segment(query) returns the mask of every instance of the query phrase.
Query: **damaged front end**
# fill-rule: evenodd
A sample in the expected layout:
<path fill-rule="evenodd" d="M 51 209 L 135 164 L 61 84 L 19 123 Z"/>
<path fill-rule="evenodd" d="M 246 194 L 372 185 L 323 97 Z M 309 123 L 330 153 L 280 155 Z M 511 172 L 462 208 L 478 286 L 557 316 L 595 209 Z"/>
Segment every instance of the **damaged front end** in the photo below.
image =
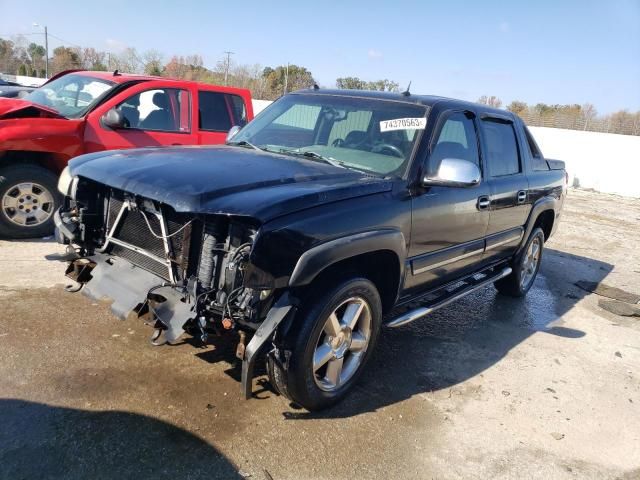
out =
<path fill-rule="evenodd" d="M 254 362 L 257 354 L 292 308 L 287 292 L 275 289 L 268 281 L 268 276 L 253 267 L 249 258 L 260 224 L 252 218 L 177 212 L 168 205 L 77 177 L 69 185 L 64 206 L 56 214 L 56 236 L 59 242 L 65 244 L 74 256 L 67 268 L 67 276 L 78 283 L 77 289 L 95 300 L 110 299 L 113 313 L 122 319 L 134 317 L 141 318 L 155 327 L 151 342 L 157 345 L 177 340 L 185 331 L 205 342 L 212 333 L 235 330 L 240 332 L 236 354 L 243 361 L 242 378 L 245 396 L 250 397 Z M 254 335 L 246 345 L 247 334 Z"/>

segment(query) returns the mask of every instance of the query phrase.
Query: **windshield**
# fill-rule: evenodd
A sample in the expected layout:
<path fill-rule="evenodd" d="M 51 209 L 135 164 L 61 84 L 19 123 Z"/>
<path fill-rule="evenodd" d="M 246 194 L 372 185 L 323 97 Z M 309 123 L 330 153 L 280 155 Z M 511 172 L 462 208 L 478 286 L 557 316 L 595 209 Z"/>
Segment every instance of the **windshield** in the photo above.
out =
<path fill-rule="evenodd" d="M 231 144 L 247 145 L 272 152 L 304 156 L 310 159 L 383 176 L 402 175 L 412 155 L 414 147 L 426 125 L 427 107 L 398 101 L 391 101 L 373 98 L 307 94 L 292 94 L 283 97 L 267 108 L 253 121 L 232 138 Z"/>
<path fill-rule="evenodd" d="M 68 118 L 75 118 L 83 116 L 99 99 L 102 96 L 114 86 L 114 83 L 87 76 L 72 74 L 67 74 L 35 90 L 28 95 L 24 97 L 24 99 L 47 107 L 55 110 L 60 114 Z"/>

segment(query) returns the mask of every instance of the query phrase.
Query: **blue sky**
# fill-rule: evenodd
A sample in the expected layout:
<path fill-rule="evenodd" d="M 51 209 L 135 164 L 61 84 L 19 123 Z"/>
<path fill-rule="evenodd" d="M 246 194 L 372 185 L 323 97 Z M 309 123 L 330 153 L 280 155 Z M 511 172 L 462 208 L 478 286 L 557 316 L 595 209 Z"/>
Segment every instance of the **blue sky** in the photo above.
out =
<path fill-rule="evenodd" d="M 503 2 L 497 1 L 344 1 L 338 2 L 292 1 L 154 1 L 0 0 L 0 34 L 36 33 L 33 22 L 47 24 L 50 33 L 66 42 L 116 52 L 129 45 L 140 50 L 156 49 L 164 53 L 167 61 L 171 55 L 202 54 L 206 66 L 214 66 L 226 50 L 233 50 L 235 62 L 276 66 L 288 62 L 303 65 L 310 69 L 321 86 L 331 87 L 338 76 L 358 76 L 367 80 L 389 78 L 405 86 L 411 79 L 413 92 L 442 95 L 475 100 L 482 94 L 497 95 L 506 103 L 516 99 L 532 103 L 593 103 L 601 114 L 621 109 L 640 110 L 640 0 Z M 51 48 L 60 45 L 59 39 L 51 38 Z M 42 39 L 42 35 L 29 35 L 29 39 Z"/>

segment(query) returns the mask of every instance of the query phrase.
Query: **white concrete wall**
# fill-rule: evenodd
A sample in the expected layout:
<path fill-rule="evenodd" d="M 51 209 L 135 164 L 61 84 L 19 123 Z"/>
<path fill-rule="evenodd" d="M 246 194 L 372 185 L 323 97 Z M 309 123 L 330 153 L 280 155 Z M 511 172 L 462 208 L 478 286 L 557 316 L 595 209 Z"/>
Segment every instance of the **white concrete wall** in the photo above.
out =
<path fill-rule="evenodd" d="M 254 116 L 261 112 L 263 110 L 269 105 L 274 102 L 266 100 L 264 100 L 252 99 L 252 103 L 254 114 Z"/>
<path fill-rule="evenodd" d="M 569 174 L 569 184 L 583 188 L 592 188 L 596 191 L 640 198 L 640 136 L 634 136 L 570 130 L 541 127 L 529 127 L 545 157 L 565 161 L 567 170 Z"/>
<path fill-rule="evenodd" d="M 34 77 L 16 75 L 12 75 L 0 73 L 0 77 L 7 81 L 15 82 L 25 86 L 38 87 L 44 83 L 46 79 Z"/>

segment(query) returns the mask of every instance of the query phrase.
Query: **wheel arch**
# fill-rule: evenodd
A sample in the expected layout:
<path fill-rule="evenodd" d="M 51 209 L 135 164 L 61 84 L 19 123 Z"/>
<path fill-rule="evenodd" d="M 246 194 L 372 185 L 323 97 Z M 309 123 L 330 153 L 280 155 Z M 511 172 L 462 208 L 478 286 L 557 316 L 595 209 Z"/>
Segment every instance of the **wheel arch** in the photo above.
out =
<path fill-rule="evenodd" d="M 516 254 L 520 254 L 533 230 L 538 227 L 542 228 L 545 236 L 545 241 L 548 240 L 553 233 L 556 222 L 557 213 L 559 209 L 559 200 L 553 197 L 548 196 L 540 199 L 534 204 L 528 218 L 521 244 Z"/>
<path fill-rule="evenodd" d="M 39 166 L 52 172 L 58 176 L 69 159 L 65 156 L 53 152 L 26 150 L 8 150 L 6 151 L 0 151 L 0 168 L 13 165 L 27 164 L 32 165 Z"/>
<path fill-rule="evenodd" d="M 344 277 L 346 273 L 361 275 L 373 282 L 380 294 L 383 305 L 383 311 L 388 311 L 396 301 L 404 273 L 404 263 L 401 259 L 406 258 L 406 247 L 405 238 L 401 231 L 388 229 L 361 233 L 333 240 L 316 246 L 305 252 L 299 259 L 289 280 L 289 287 L 294 288 L 304 287 L 319 281 L 327 281 L 338 278 Z"/>
<path fill-rule="evenodd" d="M 548 240 L 552 233 L 555 220 L 555 213 L 553 209 L 547 209 L 540 212 L 537 217 L 533 225 L 532 230 L 539 227 L 543 230 L 546 242 Z"/>

